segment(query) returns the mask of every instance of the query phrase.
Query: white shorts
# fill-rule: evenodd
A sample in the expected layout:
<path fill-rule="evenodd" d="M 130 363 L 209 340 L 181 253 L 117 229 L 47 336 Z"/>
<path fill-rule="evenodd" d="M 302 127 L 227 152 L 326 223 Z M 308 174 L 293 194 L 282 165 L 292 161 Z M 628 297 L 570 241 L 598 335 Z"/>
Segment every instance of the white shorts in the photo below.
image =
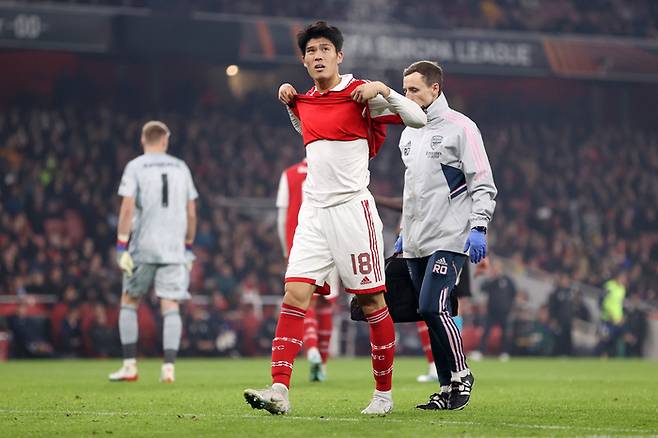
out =
<path fill-rule="evenodd" d="M 374 200 L 371 193 L 367 192 L 345 203 L 325 208 L 314 207 L 304 202 L 301 207 L 285 278 L 285 282 L 301 282 L 323 286 L 328 282 L 331 271 L 335 268 L 346 291 L 350 293 L 365 294 L 385 291 L 382 223 L 377 212 Z"/>

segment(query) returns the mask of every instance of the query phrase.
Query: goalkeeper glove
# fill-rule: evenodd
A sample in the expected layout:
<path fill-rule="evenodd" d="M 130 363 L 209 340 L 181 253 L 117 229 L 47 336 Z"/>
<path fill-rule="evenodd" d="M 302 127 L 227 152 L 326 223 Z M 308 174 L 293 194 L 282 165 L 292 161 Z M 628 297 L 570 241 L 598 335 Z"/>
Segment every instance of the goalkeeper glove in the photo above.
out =
<path fill-rule="evenodd" d="M 400 234 L 397 239 L 394 246 L 395 254 L 398 254 L 403 252 L 403 239 L 401 234 Z"/>
<path fill-rule="evenodd" d="M 470 259 L 472 263 L 477 264 L 486 257 L 487 244 L 486 235 L 486 228 L 482 227 L 476 227 L 471 230 L 464 247 L 464 252 L 470 253 Z"/>
<path fill-rule="evenodd" d="M 191 272 L 194 262 L 196 258 L 192 250 L 192 244 L 190 243 L 185 243 L 185 257 L 187 270 Z"/>
<path fill-rule="evenodd" d="M 117 263 L 121 270 L 129 277 L 133 274 L 134 264 L 132 257 L 128 251 L 128 244 L 126 241 L 118 240 L 117 241 L 116 249 L 117 253 Z"/>

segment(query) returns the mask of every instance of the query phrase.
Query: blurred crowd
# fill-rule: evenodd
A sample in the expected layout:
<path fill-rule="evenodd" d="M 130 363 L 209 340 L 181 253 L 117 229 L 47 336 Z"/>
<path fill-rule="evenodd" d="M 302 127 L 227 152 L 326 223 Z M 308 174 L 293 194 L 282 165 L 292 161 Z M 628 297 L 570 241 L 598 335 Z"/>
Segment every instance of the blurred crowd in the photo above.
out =
<path fill-rule="evenodd" d="M 284 264 L 276 234 L 273 201 L 281 171 L 304 156 L 298 135 L 288 126 L 284 113 L 280 118 L 269 117 L 273 109 L 254 99 L 227 109 L 204 108 L 197 111 L 134 115 L 111 107 L 13 107 L 0 116 L 0 294 L 18 297 L 16 304 L 0 304 L 0 332 L 7 328 L 14 334 L 13 353 L 18 356 L 114 355 L 117 351 L 116 318 L 121 286 L 114 251 L 119 200 L 116 191 L 124 165 L 141 152 L 137 142 L 142 123 L 153 116 L 165 121 L 172 130 L 171 153 L 184 159 L 190 166 L 200 195 L 199 226 L 194 248 L 197 258 L 191 277 L 191 290 L 198 299 L 187 307 L 182 354 L 201 355 L 210 354 L 245 355 L 267 352 L 275 323 L 274 305 L 263 305 L 265 297 L 281 295 Z M 492 252 L 509 258 L 528 268 L 562 274 L 566 279 L 600 287 L 619 272 L 625 272 L 628 297 L 658 304 L 658 222 L 655 201 L 658 197 L 658 137 L 655 132 L 632 131 L 622 126 L 606 126 L 591 130 L 569 121 L 504 123 L 478 118 L 500 193 L 491 235 Z M 386 147 L 391 149 L 372 161 L 372 191 L 379 194 L 397 196 L 401 193 L 401 167 L 393 132 Z M 140 310 L 140 340 L 144 354 L 157 352 L 160 344 L 159 316 L 154 303 L 147 301 Z M 55 296 L 55 306 L 46 306 L 33 300 L 36 295 Z M 482 318 L 472 323 L 487 326 Z"/>
<path fill-rule="evenodd" d="M 521 264 L 544 271 L 566 273 L 572 280 L 600 287 L 621 269 L 628 271 L 630 292 L 658 304 L 658 211 L 655 201 L 658 197 L 658 139 L 654 133 L 617 126 L 601 126 L 594 129 L 577 123 L 559 121 L 551 125 L 543 122 L 482 127 L 500 195 L 495 217 L 494 248 L 497 253 L 517 260 Z"/>
<path fill-rule="evenodd" d="M 107 318 L 113 328 L 116 324 L 116 308 L 121 289 L 120 276 L 114 262 L 114 249 L 118 208 L 117 184 L 125 164 L 141 152 L 137 139 L 144 120 L 103 108 L 91 111 L 64 108 L 55 110 L 10 110 L 0 116 L 0 196 L 0 293 L 24 297 L 41 294 L 56 295 L 58 303 L 65 303 L 66 309 L 50 318 L 54 337 L 59 339 L 60 327 L 70 319 L 80 321 L 86 329 L 91 322 L 98 320 L 101 308 L 111 313 Z M 230 317 L 230 310 L 238 312 L 235 325 L 243 327 L 250 308 L 259 310 L 260 294 L 281 294 L 281 276 L 284 268 L 272 216 L 222 206 L 222 199 L 241 197 L 270 198 L 274 196 L 280 170 L 301 157 L 304 151 L 288 129 L 261 123 L 255 111 L 247 124 L 235 114 L 205 112 L 201 114 L 160 114 L 174 134 L 172 152 L 189 162 L 200 196 L 200 219 L 195 246 L 197 261 L 191 275 L 191 290 L 206 297 L 215 297 L 213 303 Z M 8 309 L 6 313 L 30 313 L 30 302 L 21 302 L 16 309 Z M 44 334 L 49 325 L 39 322 L 36 327 L 28 327 L 27 332 Z M 44 314 L 32 306 L 31 314 Z"/>
<path fill-rule="evenodd" d="M 601 295 L 593 297 L 587 295 L 565 272 L 556 276 L 554 287 L 543 296 L 538 306 L 532 305 L 529 292 L 510 275 L 510 267 L 505 268 L 499 260 L 494 260 L 493 266 L 482 281 L 480 286 L 481 294 L 464 302 L 465 313 L 464 343 L 472 359 L 479 360 L 485 354 L 498 354 L 503 361 L 511 356 L 580 356 L 593 355 L 615 357 L 642 357 L 649 334 L 649 319 L 653 308 L 640 300 L 637 294 L 625 297 L 628 280 L 627 273 L 622 270 L 605 283 Z"/>
<path fill-rule="evenodd" d="M 290 0 L 253 0 L 246 2 L 229 0 L 39 0 L 27 0 L 28 3 L 54 3 L 146 7 L 165 13 L 169 12 L 178 14 L 199 11 L 232 14 L 289 17 L 295 18 L 396 24 L 433 29 L 469 28 L 562 33 L 621 35 L 649 38 L 658 37 L 658 4 L 652 0 L 445 0 L 327 0 L 320 2 L 305 2 Z"/>

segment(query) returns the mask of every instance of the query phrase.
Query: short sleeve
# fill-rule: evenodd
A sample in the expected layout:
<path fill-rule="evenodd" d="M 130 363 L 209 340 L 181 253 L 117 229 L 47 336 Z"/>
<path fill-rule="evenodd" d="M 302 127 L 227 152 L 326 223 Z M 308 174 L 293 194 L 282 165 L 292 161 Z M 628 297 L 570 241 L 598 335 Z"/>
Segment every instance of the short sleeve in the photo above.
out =
<path fill-rule="evenodd" d="M 276 207 L 281 208 L 287 208 L 289 205 L 289 192 L 287 180 L 286 176 L 286 172 L 282 172 L 278 188 L 277 196 L 276 201 Z"/>
<path fill-rule="evenodd" d="M 189 166 L 188 168 L 186 164 L 187 182 L 187 197 L 188 201 L 197 199 L 199 195 L 194 183 Z"/>
<path fill-rule="evenodd" d="M 124 170 L 119 187 L 118 194 L 123 197 L 135 197 L 137 190 L 137 180 L 135 168 L 132 163 L 128 163 Z"/>

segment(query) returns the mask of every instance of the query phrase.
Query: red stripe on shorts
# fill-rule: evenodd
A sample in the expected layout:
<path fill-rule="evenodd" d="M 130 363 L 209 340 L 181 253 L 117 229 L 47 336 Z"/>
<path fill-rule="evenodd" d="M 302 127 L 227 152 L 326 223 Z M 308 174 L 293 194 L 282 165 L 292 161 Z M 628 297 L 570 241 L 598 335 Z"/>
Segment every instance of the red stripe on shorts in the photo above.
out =
<path fill-rule="evenodd" d="M 364 211 L 369 232 L 369 240 L 371 252 L 372 261 L 375 277 L 375 282 L 381 281 L 381 269 L 379 261 L 378 247 L 375 228 L 370 212 L 368 200 L 363 200 L 362 204 Z"/>

